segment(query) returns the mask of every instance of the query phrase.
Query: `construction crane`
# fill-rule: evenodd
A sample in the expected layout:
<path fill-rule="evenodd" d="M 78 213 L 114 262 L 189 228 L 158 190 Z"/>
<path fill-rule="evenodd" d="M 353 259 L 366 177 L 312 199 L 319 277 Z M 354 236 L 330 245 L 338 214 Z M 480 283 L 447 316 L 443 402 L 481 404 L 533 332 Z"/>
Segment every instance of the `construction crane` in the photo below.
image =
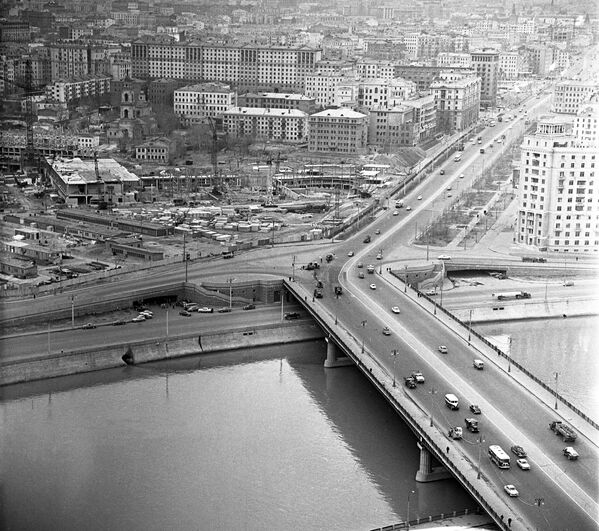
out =
<path fill-rule="evenodd" d="M 220 188 L 218 180 L 218 162 L 217 158 L 218 144 L 218 137 L 217 132 L 216 123 L 213 117 L 208 117 L 208 121 L 212 134 L 211 158 L 211 162 L 213 173 L 213 180 L 212 178 L 213 189 L 220 191 Z"/>

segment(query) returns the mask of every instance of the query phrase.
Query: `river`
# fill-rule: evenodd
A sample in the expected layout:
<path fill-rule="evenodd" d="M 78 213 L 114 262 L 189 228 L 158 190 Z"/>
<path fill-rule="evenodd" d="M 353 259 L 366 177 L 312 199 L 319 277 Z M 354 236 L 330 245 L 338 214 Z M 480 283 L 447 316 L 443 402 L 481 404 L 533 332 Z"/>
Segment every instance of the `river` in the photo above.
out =
<path fill-rule="evenodd" d="M 292 345 L 207 355 L 5 387 L 0 405 L 2 530 L 85 530 L 312 529 L 362 530 L 398 522 L 406 517 L 408 495 L 411 518 L 477 506 L 454 480 L 419 485 L 414 478 L 420 460 L 415 438 L 391 408 L 355 367 L 323 369 L 326 347 L 322 341 Z"/>

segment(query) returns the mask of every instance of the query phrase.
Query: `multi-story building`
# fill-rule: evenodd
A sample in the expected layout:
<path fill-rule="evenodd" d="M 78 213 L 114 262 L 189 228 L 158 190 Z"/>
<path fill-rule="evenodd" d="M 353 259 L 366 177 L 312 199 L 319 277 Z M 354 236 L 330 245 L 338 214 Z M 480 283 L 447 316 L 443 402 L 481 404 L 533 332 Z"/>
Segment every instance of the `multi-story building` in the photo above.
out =
<path fill-rule="evenodd" d="M 316 72 L 316 64 L 322 57 L 322 49 L 304 46 L 293 47 L 248 45 L 213 45 L 197 42 L 178 42 L 167 36 L 161 35 L 148 40 L 140 40 L 132 42 L 132 72 L 134 77 L 145 78 L 168 78 L 222 82 L 230 84 L 240 90 L 262 90 L 303 91 L 306 76 Z"/>
<path fill-rule="evenodd" d="M 593 94 L 599 91 L 599 84 L 590 82 L 575 81 L 569 80 L 565 80 L 556 84 L 554 89 L 552 111 L 556 113 L 565 113 L 574 114 L 578 112 L 580 104 L 589 98 Z"/>
<path fill-rule="evenodd" d="M 436 133 L 437 127 L 437 115 L 435 102 L 432 93 L 427 95 L 416 97 L 402 102 L 403 105 L 410 107 L 414 109 L 414 115 L 415 133 L 418 143 L 432 139 Z"/>
<path fill-rule="evenodd" d="M 476 70 L 477 74 L 481 79 L 481 108 L 496 107 L 497 91 L 497 87 L 499 68 L 499 52 L 494 49 L 484 48 L 483 50 L 471 52 L 473 66 Z"/>
<path fill-rule="evenodd" d="M 305 142 L 308 134 L 308 115 L 300 110 L 292 109 L 274 109 L 264 108 L 234 107 L 222 113 L 223 131 L 234 136 L 247 136 L 258 139 L 297 142 Z"/>
<path fill-rule="evenodd" d="M 110 93 L 111 79 L 109 76 L 100 77 L 92 76 L 82 76 L 77 78 L 73 78 L 66 80 L 58 80 L 46 86 L 45 92 L 48 99 L 55 102 L 66 103 L 76 101 L 84 97 L 93 97 L 106 95 Z"/>
<path fill-rule="evenodd" d="M 433 81 L 442 73 L 447 75 L 452 73 L 458 75 L 465 75 L 475 73 L 475 70 L 471 68 L 459 67 L 425 66 L 415 65 L 397 65 L 395 69 L 395 77 L 400 77 L 406 80 L 416 83 L 416 90 L 420 92 L 424 92 L 428 91 Z"/>
<path fill-rule="evenodd" d="M 157 79 L 149 82 L 147 86 L 147 99 L 150 103 L 155 104 L 164 105 L 172 107 L 174 102 L 174 92 L 186 84 L 183 80 L 165 79 Z"/>
<path fill-rule="evenodd" d="M 135 147 L 135 158 L 138 160 L 148 161 L 163 164 L 171 163 L 172 147 L 172 142 L 168 139 L 162 138 L 147 141 L 142 144 Z"/>
<path fill-rule="evenodd" d="M 315 152 L 338 153 L 348 153 L 357 154 L 364 153 L 367 146 L 368 132 L 368 116 L 350 109 L 342 108 L 330 109 L 309 116 L 309 130 L 308 151 Z"/>
<path fill-rule="evenodd" d="M 406 146 L 416 146 L 418 142 L 418 129 L 414 119 L 414 108 L 406 105 L 399 105 L 389 108 L 382 107 L 370 109 L 368 136 L 368 144 L 378 150 L 387 152 L 397 147 Z"/>
<path fill-rule="evenodd" d="M 315 99 L 317 105 L 324 106 L 339 105 L 337 98 L 337 90 L 339 86 L 348 84 L 356 80 L 341 74 L 318 73 L 311 75 L 307 75 L 305 81 L 305 86 L 303 92 L 306 96 Z"/>
<path fill-rule="evenodd" d="M 510 80 L 517 79 L 521 70 L 522 58 L 518 52 L 501 52 L 499 56 L 499 78 L 503 80 Z"/>
<path fill-rule="evenodd" d="M 547 76 L 551 69 L 554 61 L 554 48 L 546 44 L 533 44 L 527 47 L 529 67 L 533 74 L 541 76 Z"/>
<path fill-rule="evenodd" d="M 598 131 L 599 113 L 599 102 L 596 96 L 587 104 L 583 105 L 576 118 L 574 128 L 570 117 L 555 115 L 541 117 L 535 133 L 524 137 L 521 147 L 521 166 L 518 199 L 518 214 L 515 237 L 517 242 L 553 252 L 599 252 L 599 187 L 596 182 L 599 153 Z"/>
<path fill-rule="evenodd" d="M 236 93 L 232 90 L 230 86 L 222 83 L 205 83 L 183 87 L 174 91 L 174 101 L 173 108 L 176 115 L 180 116 L 183 124 L 188 125 L 206 122 L 206 118 L 215 118 L 220 116 L 224 112 L 236 105 Z"/>
<path fill-rule="evenodd" d="M 431 91 L 434 96 L 437 113 L 437 130 L 450 134 L 457 131 L 463 131 L 478 121 L 479 116 L 481 79 L 475 75 L 452 80 L 439 79 L 431 84 Z"/>
<path fill-rule="evenodd" d="M 395 106 L 412 97 L 415 93 L 415 83 L 400 78 L 388 79 L 376 79 L 372 78 L 358 81 L 358 97 L 357 102 L 359 106 L 369 109 L 381 106 L 388 108 Z"/>
<path fill-rule="evenodd" d="M 289 93 L 246 93 L 238 97 L 238 105 L 241 107 L 252 107 L 278 109 L 296 109 L 306 113 L 310 114 L 316 111 L 316 99 L 301 94 Z"/>
<path fill-rule="evenodd" d="M 9 42 L 31 42 L 31 27 L 28 22 L 9 20 L 0 22 L 0 42 L 4 43 Z"/>
<path fill-rule="evenodd" d="M 362 59 L 357 61 L 356 66 L 356 74 L 362 79 L 384 79 L 389 80 L 395 78 L 395 66 L 392 62 L 386 61 L 380 61 L 369 59 Z"/>
<path fill-rule="evenodd" d="M 436 62 L 437 66 L 446 67 L 451 67 L 472 68 L 472 59 L 470 54 L 466 53 L 445 52 L 441 52 L 437 55 Z"/>
<path fill-rule="evenodd" d="M 89 48 L 86 44 L 63 43 L 49 44 L 49 48 L 51 71 L 51 80 L 65 79 L 84 76 L 90 73 L 90 65 Z"/>

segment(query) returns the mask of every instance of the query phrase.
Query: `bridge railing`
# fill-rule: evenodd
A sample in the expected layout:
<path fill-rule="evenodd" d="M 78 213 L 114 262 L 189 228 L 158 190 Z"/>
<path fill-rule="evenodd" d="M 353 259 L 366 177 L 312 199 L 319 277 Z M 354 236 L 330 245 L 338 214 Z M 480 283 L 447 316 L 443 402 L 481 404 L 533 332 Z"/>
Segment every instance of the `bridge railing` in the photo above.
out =
<path fill-rule="evenodd" d="M 430 297 L 415 288 L 413 288 L 421 297 L 433 304 L 437 311 L 441 311 L 450 318 L 465 329 L 469 329 L 470 333 L 492 350 L 496 352 L 498 356 L 503 357 L 525 374 L 558 400 L 568 407 L 592 426 L 596 429 L 599 429 L 599 424 L 548 385 L 495 345 L 489 341 L 478 332 L 474 330 L 448 310 L 442 306 Z M 403 283 L 403 279 L 397 272 L 391 271 L 391 273 Z"/>
<path fill-rule="evenodd" d="M 436 515 L 431 515 L 427 517 L 422 517 L 382 527 L 372 529 L 371 531 L 393 531 L 407 529 L 411 526 L 418 525 L 423 523 L 439 521 L 448 518 L 453 518 L 470 514 L 480 514 L 480 507 L 475 509 L 465 509 L 448 513 L 443 513 Z"/>

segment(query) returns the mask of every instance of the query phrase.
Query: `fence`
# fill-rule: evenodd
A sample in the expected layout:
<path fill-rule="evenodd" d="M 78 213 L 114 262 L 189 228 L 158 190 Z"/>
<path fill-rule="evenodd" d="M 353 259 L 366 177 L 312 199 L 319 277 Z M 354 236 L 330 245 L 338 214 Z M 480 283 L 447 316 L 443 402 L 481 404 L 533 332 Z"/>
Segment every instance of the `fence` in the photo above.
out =
<path fill-rule="evenodd" d="M 420 296 L 434 305 L 436 309 L 442 312 L 465 329 L 469 330 L 471 335 L 477 338 L 488 347 L 497 353 L 497 355 L 504 358 L 526 375 L 561 402 L 596 429 L 599 429 L 599 424 L 596 422 L 549 386 L 513 359 L 475 330 L 462 321 L 453 314 L 424 293 L 414 288 Z M 403 279 L 393 271 L 390 272 L 403 283 Z"/>
<path fill-rule="evenodd" d="M 480 508 L 473 509 L 465 509 L 458 511 L 453 511 L 450 513 L 443 513 L 426 517 L 416 518 L 416 519 L 373 529 L 370 531 L 393 531 L 407 529 L 411 526 L 429 522 L 441 521 L 447 518 L 452 518 L 470 514 L 480 514 Z"/>

